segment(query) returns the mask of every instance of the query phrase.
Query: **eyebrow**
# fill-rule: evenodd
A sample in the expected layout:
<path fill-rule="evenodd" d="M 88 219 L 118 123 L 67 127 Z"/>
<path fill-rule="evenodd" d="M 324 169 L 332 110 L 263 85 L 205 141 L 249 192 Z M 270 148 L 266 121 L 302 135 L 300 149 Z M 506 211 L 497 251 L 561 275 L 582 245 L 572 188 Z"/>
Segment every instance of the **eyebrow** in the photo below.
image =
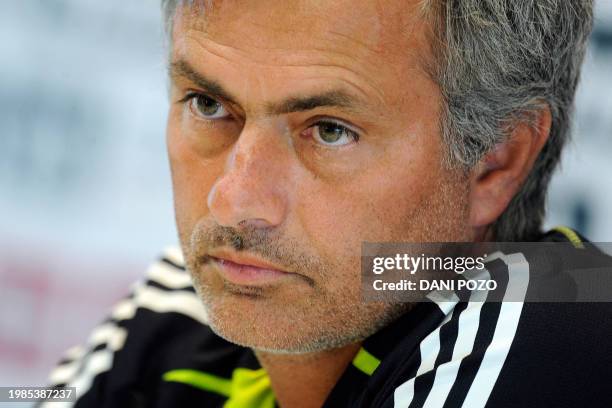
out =
<path fill-rule="evenodd" d="M 358 101 L 354 96 L 342 89 L 336 89 L 309 96 L 302 96 L 290 97 L 278 103 L 266 103 L 265 110 L 268 115 L 276 115 L 307 111 L 322 107 L 331 107 L 353 112 L 359 110 Z M 169 74 L 172 79 L 180 77 L 186 78 L 207 93 L 211 97 L 218 98 L 237 105 L 236 100 L 218 81 L 207 78 L 202 74 L 196 71 L 187 61 L 180 60 L 170 64 Z"/>
<path fill-rule="evenodd" d="M 295 112 L 301 112 L 315 109 L 321 107 L 328 107 L 341 108 L 347 110 L 356 110 L 351 96 L 342 90 L 332 90 L 320 94 L 303 97 L 292 97 L 278 104 L 268 104 L 266 110 L 270 114 L 285 114 Z"/>
<path fill-rule="evenodd" d="M 169 69 L 169 74 L 172 79 L 183 77 L 194 83 L 197 87 L 201 88 L 212 97 L 220 98 L 232 103 L 236 103 L 231 94 L 226 91 L 218 82 L 207 78 L 195 70 L 190 64 L 183 60 L 180 61 L 171 63 Z"/>

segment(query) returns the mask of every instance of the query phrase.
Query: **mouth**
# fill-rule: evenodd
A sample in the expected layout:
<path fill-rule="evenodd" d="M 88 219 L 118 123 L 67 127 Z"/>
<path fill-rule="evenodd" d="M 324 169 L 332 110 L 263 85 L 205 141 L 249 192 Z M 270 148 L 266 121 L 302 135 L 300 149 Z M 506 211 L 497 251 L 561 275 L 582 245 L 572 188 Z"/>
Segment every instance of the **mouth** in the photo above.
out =
<path fill-rule="evenodd" d="M 296 274 L 285 271 L 275 265 L 258 258 L 241 254 L 236 254 L 232 252 L 217 252 L 209 255 L 212 262 L 217 268 L 222 277 L 227 281 L 233 284 L 243 286 L 265 286 L 275 284 L 285 279 L 296 276 Z"/>

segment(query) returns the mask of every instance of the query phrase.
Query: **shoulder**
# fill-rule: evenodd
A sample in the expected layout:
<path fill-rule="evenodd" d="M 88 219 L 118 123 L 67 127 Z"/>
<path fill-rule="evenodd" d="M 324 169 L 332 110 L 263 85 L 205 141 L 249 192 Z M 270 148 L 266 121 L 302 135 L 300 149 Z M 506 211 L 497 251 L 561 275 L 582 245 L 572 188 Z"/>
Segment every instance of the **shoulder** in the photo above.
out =
<path fill-rule="evenodd" d="M 171 323 L 171 318 L 177 318 L 181 319 L 188 318 L 195 324 L 207 325 L 208 321 L 206 312 L 194 289 L 190 274 L 186 271 L 182 254 L 178 247 L 167 247 L 159 258 L 149 266 L 143 279 L 133 285 L 130 295 L 115 307 L 111 315 L 112 318 L 127 319 L 134 318 L 139 311 L 148 312 L 142 316 L 151 317 L 156 319 L 153 323 L 161 324 L 166 322 Z"/>
<path fill-rule="evenodd" d="M 380 370 L 372 376 L 377 388 L 374 406 L 517 407 L 579 406 L 606 407 L 612 406 L 612 394 L 609 389 L 612 378 L 609 368 L 612 364 L 612 326 L 602 323 L 612 316 L 612 303 L 533 303 L 521 305 L 519 309 L 512 303 L 457 303 L 440 325 L 419 341 L 412 340 L 410 332 L 381 363 Z M 513 323 L 512 314 L 519 312 L 520 319 Z"/>
<path fill-rule="evenodd" d="M 612 406 L 612 394 L 608 389 L 612 376 L 609 368 L 612 364 L 612 325 L 603 323 L 612 320 L 612 302 L 554 302 L 509 300 L 485 302 L 461 301 L 457 297 L 451 302 L 437 303 L 438 325 L 426 334 L 415 340 L 415 333 L 407 330 L 403 334 L 404 338 L 384 360 L 381 365 L 382 370 L 377 377 L 384 377 L 377 400 L 381 402 L 380 406 L 445 406 L 504 407 L 591 406 L 595 407 Z M 525 258 L 506 256 L 500 258 L 509 276 L 505 290 L 507 294 L 514 284 L 525 294 L 528 286 L 521 284 L 522 275 L 517 273 Z M 591 255 L 589 261 L 596 259 Z"/>
<path fill-rule="evenodd" d="M 199 369 L 207 372 L 223 374 L 244 357 L 248 350 L 228 342 L 215 334 L 208 325 L 207 314 L 192 284 L 190 274 L 186 271 L 181 251 L 176 247 L 167 247 L 157 260 L 150 265 L 144 277 L 133 285 L 128 296 L 114 306 L 107 317 L 91 333 L 85 343 L 69 350 L 50 375 L 50 385 L 57 387 L 77 387 L 77 406 L 109 406 L 112 401 L 124 403 L 135 398 L 141 400 L 150 398 L 149 392 L 158 392 L 160 384 L 164 383 L 164 375 L 172 370 Z"/>

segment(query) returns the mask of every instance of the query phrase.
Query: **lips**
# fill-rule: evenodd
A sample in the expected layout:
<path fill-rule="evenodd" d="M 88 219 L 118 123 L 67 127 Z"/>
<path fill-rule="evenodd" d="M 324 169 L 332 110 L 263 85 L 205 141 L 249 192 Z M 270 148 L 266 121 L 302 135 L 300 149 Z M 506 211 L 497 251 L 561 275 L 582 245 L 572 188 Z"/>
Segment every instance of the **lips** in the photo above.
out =
<path fill-rule="evenodd" d="M 255 257 L 251 257 L 244 255 L 240 255 L 230 252 L 219 252 L 209 255 L 224 279 L 236 285 L 253 286 L 263 286 L 277 283 L 282 280 L 295 275 L 278 268 L 277 266 Z"/>

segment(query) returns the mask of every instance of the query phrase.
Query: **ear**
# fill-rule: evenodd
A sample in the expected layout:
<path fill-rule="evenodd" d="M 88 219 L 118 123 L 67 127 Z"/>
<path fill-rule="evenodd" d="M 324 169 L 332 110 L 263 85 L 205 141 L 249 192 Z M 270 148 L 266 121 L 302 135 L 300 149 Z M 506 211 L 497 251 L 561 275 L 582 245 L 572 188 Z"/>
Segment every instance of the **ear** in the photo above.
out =
<path fill-rule="evenodd" d="M 518 192 L 531 170 L 533 165 L 549 136 L 551 124 L 551 115 L 550 110 L 547 106 L 536 113 L 535 122 L 529 123 L 525 121 L 520 122 L 513 128 L 512 132 L 506 141 L 495 146 L 493 150 L 484 156 L 472 171 L 470 182 L 471 189 L 470 196 L 470 213 L 469 220 L 476 236 L 484 239 L 489 226 L 503 213 L 511 200 Z"/>

